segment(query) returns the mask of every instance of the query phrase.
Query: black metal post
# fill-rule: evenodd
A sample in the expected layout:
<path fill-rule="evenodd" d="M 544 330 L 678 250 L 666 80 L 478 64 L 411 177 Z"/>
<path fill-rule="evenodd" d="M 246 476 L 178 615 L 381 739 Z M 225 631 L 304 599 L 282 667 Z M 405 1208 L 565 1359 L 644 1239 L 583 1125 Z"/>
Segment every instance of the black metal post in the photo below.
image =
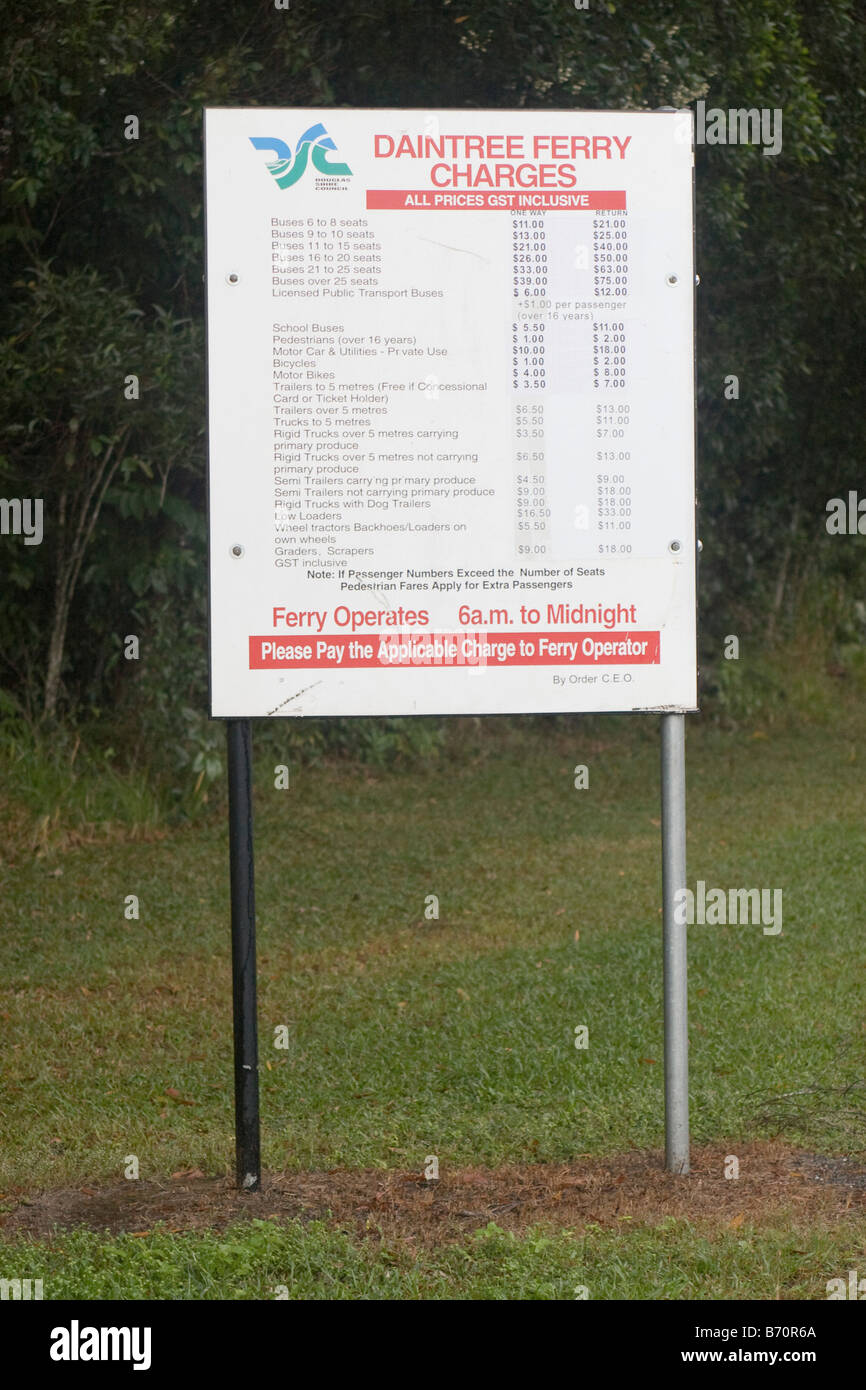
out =
<path fill-rule="evenodd" d="M 227 720 L 232 958 L 236 1149 L 236 1179 L 238 1187 L 249 1192 L 260 1187 L 260 1136 L 256 994 L 254 855 L 252 809 L 251 723 L 246 719 Z"/>

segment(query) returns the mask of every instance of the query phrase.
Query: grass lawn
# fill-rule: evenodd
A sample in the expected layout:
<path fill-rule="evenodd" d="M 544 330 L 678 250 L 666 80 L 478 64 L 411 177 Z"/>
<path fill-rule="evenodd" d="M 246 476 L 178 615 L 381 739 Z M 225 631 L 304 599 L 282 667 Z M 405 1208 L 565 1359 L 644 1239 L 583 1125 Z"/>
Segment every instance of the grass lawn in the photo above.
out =
<path fill-rule="evenodd" d="M 409 771 L 377 771 L 346 765 L 293 768 L 289 790 L 275 790 L 272 765 L 258 768 L 256 812 L 263 1163 L 269 1170 L 365 1168 L 422 1170 L 427 1154 L 447 1165 L 558 1161 L 662 1146 L 663 1136 L 658 721 L 611 719 L 582 727 L 464 732 L 450 755 Z M 183 1168 L 218 1174 L 233 1170 L 227 845 L 225 823 L 217 818 L 155 840 L 113 839 L 2 865 L 4 1095 L 0 1120 L 0 1191 L 6 1197 L 72 1183 L 117 1181 L 134 1154 L 142 1178 L 165 1178 Z M 766 936 L 759 925 L 689 928 L 692 1135 L 696 1143 L 778 1138 L 811 1151 L 862 1156 L 866 1141 L 863 915 L 864 864 L 863 715 L 851 707 L 837 723 L 726 734 L 693 720 L 688 727 L 689 883 L 783 890 L 782 934 Z M 783 1230 L 713 1239 L 677 1222 L 671 1228 L 552 1236 L 487 1230 L 414 1266 L 320 1227 L 253 1227 L 232 1237 L 261 1255 L 253 1278 L 228 1297 L 258 1297 L 277 1269 L 297 1271 L 296 1297 L 571 1297 L 569 1280 L 593 1286 L 592 1297 L 766 1296 L 821 1297 L 848 1237 L 830 1228 L 797 1238 Z M 131 1246 L 78 1232 L 44 1254 L 98 1298 L 111 1286 L 172 1298 L 211 1296 L 228 1236 L 162 1234 Z M 345 1277 L 327 1274 L 328 1254 L 343 1240 Z M 685 1284 L 658 1257 L 674 1248 L 682 1252 Z M 588 765 L 590 788 L 575 790 L 573 769 Z M 140 920 L 125 920 L 124 901 L 139 898 Z M 804 1271 L 813 1255 L 825 1272 L 817 1283 Z M 578 1025 L 589 1027 L 588 1049 L 573 1046 Z M 425 903 L 436 894 L 439 919 L 425 919 Z"/>
<path fill-rule="evenodd" d="M 492 1223 L 436 1251 L 420 1252 L 358 1241 L 326 1224 L 247 1222 L 222 1232 L 175 1235 L 159 1228 L 144 1237 L 128 1234 L 109 1240 L 95 1232 L 76 1230 L 46 1244 L 17 1241 L 0 1244 L 2 1272 L 25 1278 L 42 1278 L 45 1299 L 161 1299 L 424 1300 L 612 1300 L 825 1299 L 827 1278 L 844 1275 L 851 1261 L 851 1232 L 842 1228 L 811 1232 L 747 1227 L 709 1237 L 685 1221 L 665 1220 L 654 1227 L 609 1232 L 591 1228 L 579 1235 L 533 1229 L 518 1237 Z"/>

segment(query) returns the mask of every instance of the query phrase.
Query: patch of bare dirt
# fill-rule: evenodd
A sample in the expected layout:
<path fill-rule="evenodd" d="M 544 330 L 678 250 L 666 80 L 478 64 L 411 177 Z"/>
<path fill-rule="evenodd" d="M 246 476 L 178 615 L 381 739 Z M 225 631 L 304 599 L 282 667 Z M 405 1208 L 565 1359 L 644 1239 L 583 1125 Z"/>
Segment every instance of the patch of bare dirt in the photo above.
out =
<path fill-rule="evenodd" d="M 429 1247 L 448 1243 L 489 1222 L 517 1232 L 543 1222 L 580 1231 L 590 1224 L 619 1229 L 625 1219 L 651 1225 L 670 1215 L 712 1227 L 737 1229 L 741 1224 L 822 1225 L 866 1213 L 866 1168 L 849 1160 L 805 1154 L 774 1142 L 693 1149 L 691 1175 L 679 1178 L 665 1172 L 661 1153 L 645 1152 L 559 1164 L 516 1164 L 495 1168 L 442 1166 L 440 1180 L 430 1183 L 418 1172 L 365 1170 L 265 1174 L 261 1192 L 241 1194 L 226 1177 L 206 1177 L 195 1172 L 162 1181 L 128 1181 L 101 1188 L 86 1186 L 28 1194 L 3 1194 L 14 1207 L 0 1216 L 2 1234 L 24 1233 L 45 1238 L 58 1228 L 80 1227 L 116 1233 L 146 1234 L 161 1222 L 172 1232 L 221 1228 L 244 1218 L 322 1220 L 365 1237 Z M 724 1178 L 726 1157 L 734 1152 L 739 1160 L 739 1178 Z"/>

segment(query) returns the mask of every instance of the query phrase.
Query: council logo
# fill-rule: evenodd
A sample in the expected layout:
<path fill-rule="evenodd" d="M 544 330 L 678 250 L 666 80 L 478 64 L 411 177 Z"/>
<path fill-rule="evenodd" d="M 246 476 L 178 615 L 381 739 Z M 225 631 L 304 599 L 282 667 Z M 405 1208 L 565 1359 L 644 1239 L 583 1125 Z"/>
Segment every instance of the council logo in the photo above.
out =
<path fill-rule="evenodd" d="M 276 137 L 249 137 L 255 149 L 273 151 L 277 159 L 267 161 L 267 166 L 280 188 L 287 188 L 299 181 L 306 170 L 311 153 L 314 168 L 321 174 L 332 176 L 350 176 L 352 172 L 346 163 L 328 161 L 328 151 L 336 151 L 337 147 L 322 123 L 318 123 L 306 130 L 299 140 L 293 154 L 289 145 Z"/>

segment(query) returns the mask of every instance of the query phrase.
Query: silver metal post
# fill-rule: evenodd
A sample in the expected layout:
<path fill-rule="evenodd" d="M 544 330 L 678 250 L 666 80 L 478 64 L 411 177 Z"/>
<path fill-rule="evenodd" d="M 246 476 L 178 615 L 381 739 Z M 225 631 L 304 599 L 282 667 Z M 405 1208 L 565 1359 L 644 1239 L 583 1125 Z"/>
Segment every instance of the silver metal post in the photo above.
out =
<path fill-rule="evenodd" d="M 687 925 L 675 920 L 676 892 L 686 887 L 685 730 L 685 715 L 664 713 L 661 717 L 662 852 L 663 888 L 664 1051 L 665 1095 L 665 1166 L 668 1171 L 684 1175 L 690 1171 L 689 1150 L 687 961 Z"/>

